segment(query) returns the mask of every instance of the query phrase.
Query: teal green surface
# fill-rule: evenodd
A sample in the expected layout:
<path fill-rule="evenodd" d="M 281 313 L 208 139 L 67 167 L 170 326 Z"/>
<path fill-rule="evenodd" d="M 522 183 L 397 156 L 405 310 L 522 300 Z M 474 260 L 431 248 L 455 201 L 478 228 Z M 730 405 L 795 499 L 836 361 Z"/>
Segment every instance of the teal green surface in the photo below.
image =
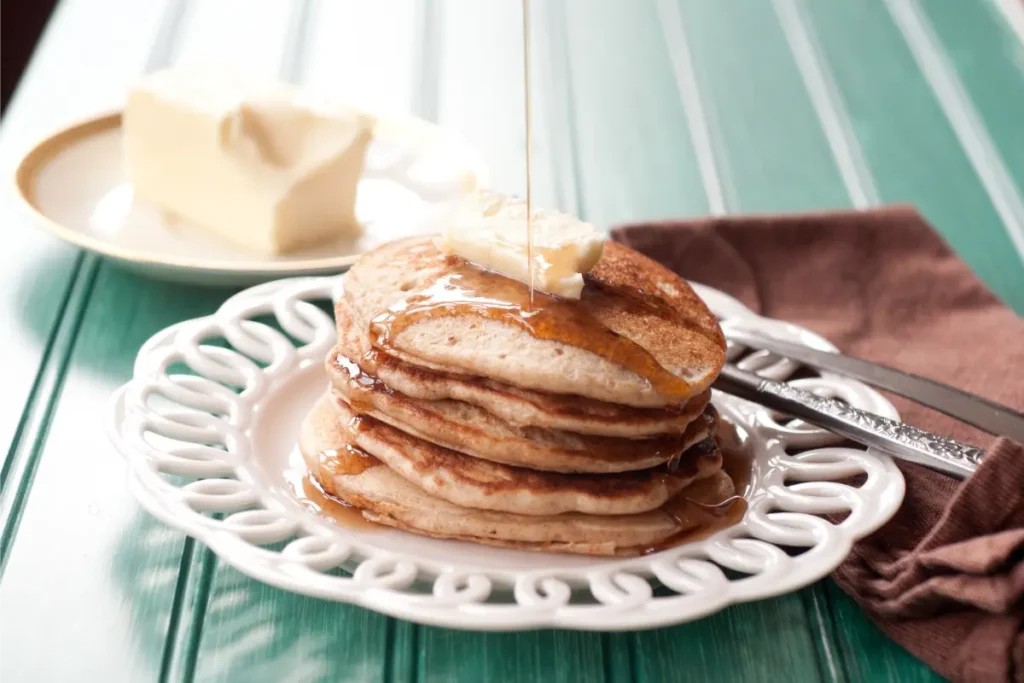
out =
<path fill-rule="evenodd" d="M 919 209 L 962 257 L 996 293 L 1019 312 L 1024 311 L 1024 267 L 1020 256 L 930 87 L 923 78 L 899 30 L 881 1 L 873 2 L 805 3 L 852 119 L 854 128 L 883 202 L 911 203 Z M 943 3 L 945 11 L 959 18 L 961 3 Z"/>
<path fill-rule="evenodd" d="M 552 42 L 557 41 L 571 77 L 572 117 L 556 121 L 553 133 L 575 141 L 571 167 L 575 169 L 580 212 L 592 221 L 605 226 L 624 221 L 707 213 L 708 208 L 681 100 L 675 87 L 672 66 L 653 3 L 604 3 L 597 14 L 593 3 L 583 0 L 569 0 L 560 8 L 563 32 L 549 37 Z"/>
<path fill-rule="evenodd" d="M 758 213 L 848 206 L 850 202 L 771 3 L 707 3 L 700 0 L 684 0 L 680 3 L 697 78 L 708 110 L 714 112 L 709 118 L 720 167 L 727 207 L 731 212 Z"/>
<path fill-rule="evenodd" d="M 962 82 L 1018 187 L 1024 187 L 1024 119 L 1024 41 L 1014 33 L 998 12 L 995 0 L 961 3 L 954 9 L 948 0 L 929 0 L 922 5 L 938 37 L 944 44 Z"/>
<path fill-rule="evenodd" d="M 123 466 L 109 450 L 82 452 L 79 443 L 103 444 L 101 413 L 109 391 L 129 378 L 134 357 L 143 340 L 171 323 L 209 313 L 232 292 L 148 281 L 88 256 L 74 269 L 71 252 L 23 265 L 21 296 L 1 312 L 36 339 L 34 380 L 14 386 L 20 413 L 2 416 L 0 435 L 12 438 L 4 466 L 0 680 L 167 681 L 518 681 L 933 681 L 938 677 L 884 635 L 828 579 L 788 596 L 737 606 L 694 623 L 647 632 L 600 634 L 552 631 L 486 635 L 418 626 L 354 607 L 296 596 L 251 580 L 221 563 L 212 553 L 140 512 L 125 489 Z M 543 4 L 535 39 L 548 60 L 543 71 L 561 74 L 537 93 L 544 139 L 561 141 L 541 193 L 603 225 L 634 219 L 705 214 L 710 206 L 694 142 L 678 82 L 679 51 L 689 48 L 727 211 L 737 212 L 849 207 L 851 200 L 772 3 L 689 0 L 567 0 Z M 988 193 L 882 0 L 798 1 L 792 4 L 813 31 L 881 202 L 914 203 L 991 287 L 1020 312 L 1024 310 L 1024 265 Z M 1024 173 L 1022 44 L 988 4 L 927 0 L 916 3 L 941 43 L 1020 194 Z M 496 136 L 521 129 L 521 113 L 464 98 L 459 103 L 488 113 Z M 435 71 L 419 82 L 436 87 L 462 79 L 466 65 L 435 57 L 417 60 Z M 489 148 L 491 166 L 522 162 L 519 133 Z M 460 3 L 422 1 L 419 15 L 440 22 L 441 35 Z M 492 51 L 516 49 L 519 27 L 511 24 Z M 438 93 L 419 93 L 436 113 L 451 109 Z M 49 542 L 58 527 L 66 529 L 60 544 Z M 667 31 L 664 22 L 679 17 L 683 25 Z"/>

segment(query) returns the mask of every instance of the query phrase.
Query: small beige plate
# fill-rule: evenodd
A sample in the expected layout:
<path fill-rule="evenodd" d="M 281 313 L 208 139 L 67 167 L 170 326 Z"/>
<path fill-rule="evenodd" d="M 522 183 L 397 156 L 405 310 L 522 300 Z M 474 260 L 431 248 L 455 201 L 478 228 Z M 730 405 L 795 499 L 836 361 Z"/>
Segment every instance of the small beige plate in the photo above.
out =
<path fill-rule="evenodd" d="M 34 220 L 63 240 L 112 259 L 149 277 L 214 285 L 252 284 L 281 277 L 339 272 L 352 263 L 359 254 L 381 242 L 410 234 L 435 231 L 438 217 L 464 192 L 486 184 L 486 171 L 478 155 L 437 126 L 415 118 L 381 121 L 376 127 L 374 140 L 367 152 L 366 169 L 358 188 L 357 215 L 365 230 L 361 238 L 283 256 L 269 256 L 239 248 L 183 220 L 171 217 L 147 202 L 135 199 L 123 164 L 121 113 L 113 113 L 77 123 L 56 133 L 37 144 L 19 163 L 15 174 L 16 192 Z"/>

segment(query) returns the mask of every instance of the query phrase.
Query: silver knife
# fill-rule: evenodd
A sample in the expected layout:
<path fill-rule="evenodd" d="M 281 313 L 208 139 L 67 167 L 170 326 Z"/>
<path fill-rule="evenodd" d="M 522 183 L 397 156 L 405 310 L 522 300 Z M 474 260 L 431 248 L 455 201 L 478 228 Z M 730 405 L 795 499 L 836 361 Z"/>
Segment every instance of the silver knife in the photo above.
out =
<path fill-rule="evenodd" d="M 915 401 L 975 426 L 991 434 L 1009 437 L 1024 443 L 1024 415 L 1010 408 L 941 383 L 880 365 L 836 353 L 822 351 L 761 334 L 730 327 L 726 332 L 727 339 L 742 346 L 769 351 L 820 370 L 829 371 L 858 380 Z"/>
<path fill-rule="evenodd" d="M 825 398 L 783 382 L 766 379 L 726 364 L 713 387 L 727 393 L 793 416 L 859 443 L 962 479 L 969 477 L 975 470 L 984 454 L 983 450 L 865 411 L 854 408 L 848 404 L 831 398 Z"/>

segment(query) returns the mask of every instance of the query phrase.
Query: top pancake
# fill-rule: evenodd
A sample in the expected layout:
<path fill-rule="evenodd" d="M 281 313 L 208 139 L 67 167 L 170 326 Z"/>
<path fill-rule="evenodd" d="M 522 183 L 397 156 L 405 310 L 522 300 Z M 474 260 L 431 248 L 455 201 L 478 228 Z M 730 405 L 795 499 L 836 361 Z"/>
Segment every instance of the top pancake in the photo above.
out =
<path fill-rule="evenodd" d="M 636 344 L 653 358 L 657 365 L 688 384 L 686 394 L 667 395 L 645 377 L 608 358 L 574 344 L 537 337 L 521 327 L 468 311 L 418 320 L 387 339 L 387 352 L 407 362 L 426 368 L 490 378 L 520 388 L 557 394 L 574 394 L 602 401 L 641 407 L 676 406 L 708 389 L 725 362 L 725 342 L 714 316 L 681 277 L 622 245 L 608 242 L 600 261 L 588 275 L 582 299 L 567 304 L 613 333 Z M 377 316 L 385 315 L 466 264 L 439 251 L 429 238 L 417 237 L 388 243 L 364 255 L 345 276 L 345 293 L 355 326 L 367 331 Z M 509 288 L 527 289 L 523 284 L 507 280 Z M 380 347 L 380 340 L 371 338 Z"/>
<path fill-rule="evenodd" d="M 352 321 L 351 307 L 343 297 L 336 306 L 338 345 L 327 358 L 327 370 L 332 383 L 336 385 L 346 382 L 352 377 L 347 362 L 356 362 L 361 370 L 376 377 L 391 389 L 413 399 L 428 401 L 460 401 L 474 405 L 513 425 L 539 427 L 592 435 L 637 439 L 668 434 L 682 434 L 703 412 L 710 400 L 710 390 L 698 395 L 682 406 L 667 408 L 640 408 L 590 399 L 575 395 L 543 393 L 515 387 L 485 378 L 428 369 L 407 363 L 379 350 L 371 350 L 368 335 L 357 330 Z"/>

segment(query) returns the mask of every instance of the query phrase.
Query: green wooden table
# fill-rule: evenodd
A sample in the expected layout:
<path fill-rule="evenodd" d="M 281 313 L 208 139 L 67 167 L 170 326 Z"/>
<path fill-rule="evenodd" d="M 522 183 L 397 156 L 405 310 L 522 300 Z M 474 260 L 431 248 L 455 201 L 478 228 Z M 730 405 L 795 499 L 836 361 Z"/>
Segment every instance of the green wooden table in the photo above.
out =
<path fill-rule="evenodd" d="M 0 587 L 0 677 L 1 681 L 513 681 L 929 681 L 938 677 L 882 634 L 829 579 L 778 599 L 734 607 L 700 622 L 649 632 L 607 635 L 555 631 L 479 635 L 417 626 L 356 608 L 291 595 L 243 577 L 203 548 L 140 511 L 125 486 L 125 467 L 104 438 L 102 424 L 107 395 L 129 377 L 135 352 L 146 338 L 171 323 L 212 312 L 231 291 L 152 282 L 56 242 L 28 224 L 8 195 L 3 197 L 3 247 L 0 251 L 0 443 L 9 443 L 2 469 L 2 583 Z M 1017 311 L 1024 311 L 1024 11 L 1017 0 L 535 0 L 534 17 L 537 193 L 542 203 L 572 210 L 601 225 L 634 219 L 730 212 L 769 212 L 907 201 L 918 206 L 973 268 Z M 520 17 L 518 0 L 294 0 L 65 0 L 59 7 L 1 125 L 0 157 L 8 170 L 33 140 L 70 120 L 120 103 L 125 85 L 142 72 L 171 64 L 219 59 L 325 88 L 383 110 L 410 111 L 459 131 L 483 153 L 499 190 L 524 190 Z"/>

